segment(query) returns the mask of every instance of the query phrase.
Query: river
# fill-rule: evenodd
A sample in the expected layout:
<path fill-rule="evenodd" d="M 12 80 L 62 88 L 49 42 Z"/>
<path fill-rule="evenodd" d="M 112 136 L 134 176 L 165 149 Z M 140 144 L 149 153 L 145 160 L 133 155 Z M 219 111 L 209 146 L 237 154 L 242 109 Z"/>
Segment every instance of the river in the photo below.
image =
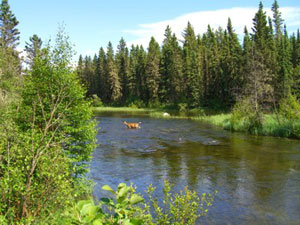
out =
<path fill-rule="evenodd" d="M 213 205 L 209 210 L 207 216 L 202 218 L 199 223 L 208 224 L 300 224 L 300 141 L 280 138 L 253 136 L 241 133 L 232 133 L 210 125 L 196 121 L 179 119 L 155 119 L 142 114 L 112 113 L 99 114 L 96 118 L 99 123 L 99 129 L 97 137 L 99 146 L 94 152 L 91 164 L 90 176 L 96 183 L 94 194 L 97 199 L 108 194 L 100 189 L 102 185 L 107 184 L 115 188 L 119 182 L 134 183 L 139 193 L 143 194 L 150 182 L 161 190 L 164 179 L 168 179 L 174 186 L 175 193 L 187 185 L 190 189 L 195 190 L 199 193 L 212 193 L 217 190 Z M 141 122 L 141 129 L 127 129 L 121 121 Z M 159 191 L 158 196 L 163 194 Z"/>

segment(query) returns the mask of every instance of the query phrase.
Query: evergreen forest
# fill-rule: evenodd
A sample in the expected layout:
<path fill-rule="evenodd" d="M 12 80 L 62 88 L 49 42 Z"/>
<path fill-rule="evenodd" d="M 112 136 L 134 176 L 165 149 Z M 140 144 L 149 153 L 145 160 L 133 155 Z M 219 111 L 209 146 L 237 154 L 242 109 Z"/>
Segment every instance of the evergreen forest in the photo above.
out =
<path fill-rule="evenodd" d="M 96 146 L 96 123 L 93 117 L 93 105 L 118 106 L 126 106 L 134 108 L 160 108 L 181 111 L 186 111 L 196 109 L 218 113 L 231 113 L 227 123 L 230 129 L 247 131 L 257 134 L 262 134 L 265 119 L 273 115 L 279 127 L 278 135 L 300 139 L 300 31 L 288 34 L 277 0 L 272 4 L 272 17 L 267 17 L 261 1 L 253 20 L 253 27 L 245 27 L 243 37 L 236 33 L 230 18 L 228 18 L 227 27 L 212 29 L 208 22 L 207 32 L 196 35 L 194 28 L 197 24 L 188 23 L 182 34 L 182 39 L 174 34 L 170 26 L 166 26 L 163 43 L 158 43 L 153 36 L 147 46 L 137 45 L 127 46 L 123 37 L 115 50 L 110 41 L 106 48 L 100 47 L 99 53 L 92 57 L 80 55 L 74 68 L 72 58 L 74 52 L 70 40 L 63 27 L 59 28 L 55 41 L 46 43 L 35 33 L 27 41 L 24 51 L 27 57 L 21 57 L 21 52 L 17 50 L 20 39 L 19 22 L 10 8 L 8 0 L 2 0 L 0 6 L 0 212 L 0 224 L 169 224 L 177 218 L 178 222 L 172 224 L 194 224 L 199 217 L 206 214 L 206 206 L 210 206 L 213 200 L 212 196 L 202 196 L 201 214 L 197 213 L 198 206 L 191 202 L 199 201 L 197 194 L 188 190 L 171 201 L 167 201 L 174 217 L 170 213 L 162 214 L 156 200 L 152 199 L 153 187 L 149 189 L 151 205 L 137 206 L 145 200 L 135 192 L 135 188 L 121 183 L 115 191 L 107 185 L 102 188 L 116 195 L 117 202 L 103 199 L 102 204 L 114 209 L 114 214 L 110 215 L 103 211 L 91 200 L 92 186 L 85 176 L 92 153 Z M 166 182 L 165 189 L 166 199 L 170 198 L 170 185 Z M 157 220 L 151 218 L 151 214 L 153 210 L 158 214 Z M 191 211 L 179 211 L 176 203 L 183 207 Z"/>

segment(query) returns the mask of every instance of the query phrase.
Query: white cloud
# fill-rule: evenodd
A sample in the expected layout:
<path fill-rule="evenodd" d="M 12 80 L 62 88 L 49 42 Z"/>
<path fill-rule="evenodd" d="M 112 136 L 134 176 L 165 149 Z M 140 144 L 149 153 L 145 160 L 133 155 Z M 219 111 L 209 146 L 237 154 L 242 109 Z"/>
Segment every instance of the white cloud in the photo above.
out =
<path fill-rule="evenodd" d="M 196 34 L 206 32 L 208 24 L 214 29 L 217 29 L 219 27 L 226 28 L 228 17 L 230 17 L 234 28 L 239 35 L 243 35 L 244 27 L 247 26 L 249 32 L 251 32 L 252 20 L 254 16 L 257 11 L 257 8 L 232 8 L 230 9 L 224 9 L 212 11 L 205 11 L 195 12 L 183 15 L 172 19 L 149 24 L 140 24 L 138 29 L 132 30 L 124 30 L 123 32 L 136 36 L 136 38 L 128 42 L 128 45 L 135 44 L 141 44 L 145 47 L 148 46 L 151 36 L 154 36 L 156 40 L 160 43 L 162 43 L 164 36 L 164 31 L 168 24 L 172 30 L 176 35 L 178 39 L 182 39 L 182 31 L 186 28 L 188 21 L 191 23 L 195 30 Z M 285 21 L 285 22 L 292 32 L 296 30 L 296 26 L 300 27 L 300 7 L 283 7 L 279 9 L 282 13 L 282 17 Z M 270 9 L 266 9 L 267 15 L 271 16 L 272 14 Z"/>

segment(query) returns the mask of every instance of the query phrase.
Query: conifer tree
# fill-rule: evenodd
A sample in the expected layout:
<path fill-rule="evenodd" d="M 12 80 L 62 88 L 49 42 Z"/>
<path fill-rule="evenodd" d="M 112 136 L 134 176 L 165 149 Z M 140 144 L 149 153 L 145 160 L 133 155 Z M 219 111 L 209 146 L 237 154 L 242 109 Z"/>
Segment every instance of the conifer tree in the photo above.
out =
<path fill-rule="evenodd" d="M 183 49 L 183 70 L 186 87 L 186 97 L 190 106 L 192 107 L 196 107 L 200 105 L 202 94 L 202 84 L 201 67 L 199 58 L 199 54 L 196 37 L 192 26 L 189 22 L 187 26 L 183 33 L 184 40 Z"/>
<path fill-rule="evenodd" d="M 118 76 L 117 69 L 115 63 L 113 47 L 110 41 L 107 48 L 107 55 L 106 68 L 106 72 L 108 76 L 109 92 L 109 98 L 112 104 L 113 103 L 118 103 L 121 97 L 122 93 L 120 79 Z"/>
<path fill-rule="evenodd" d="M 138 55 L 138 50 L 137 52 L 138 47 L 136 47 L 133 45 L 132 45 L 130 50 L 129 63 L 128 83 L 128 100 L 131 102 L 135 100 L 139 97 L 138 87 L 137 74 Z"/>
<path fill-rule="evenodd" d="M 284 27 L 284 35 L 281 39 L 279 49 L 279 55 L 278 62 L 280 69 L 278 79 L 278 93 L 280 94 L 279 99 L 284 98 L 291 94 L 291 81 L 292 69 L 291 50 L 290 43 L 286 27 Z"/>
<path fill-rule="evenodd" d="M 2 103 L 2 99 L 6 99 L 5 101 L 11 101 L 7 98 L 14 99 L 18 96 L 18 92 L 16 89 L 21 86 L 22 82 L 21 71 L 21 60 L 19 56 L 19 53 L 16 49 L 16 47 L 20 38 L 19 35 L 20 33 L 17 28 L 18 23 L 19 23 L 15 16 L 10 9 L 10 7 L 7 0 L 2 0 L 0 7 L 0 104 Z"/>
<path fill-rule="evenodd" d="M 145 72 L 147 57 L 146 53 L 142 45 L 141 44 L 138 48 L 137 46 L 137 63 L 136 72 L 137 90 L 137 96 L 140 98 L 138 99 L 145 101 L 143 102 L 147 102 L 147 94 L 146 77 Z"/>
<path fill-rule="evenodd" d="M 99 51 L 98 58 L 97 70 L 98 82 L 99 82 L 98 87 L 99 87 L 97 95 L 105 102 L 107 102 L 108 96 L 108 76 L 107 76 L 105 67 L 106 65 L 106 55 L 104 49 L 101 47 Z"/>
<path fill-rule="evenodd" d="M 281 12 L 279 10 L 279 6 L 277 0 L 275 0 L 273 4 L 272 5 L 272 9 L 271 7 L 273 14 L 273 22 L 275 26 L 275 36 L 278 41 L 282 35 L 282 29 L 283 19 L 281 17 Z"/>
<path fill-rule="evenodd" d="M 8 0 L 2 0 L 0 7 L 0 21 L 1 33 L 0 40 L 1 40 L 0 44 L 3 49 L 12 48 L 10 49 L 15 49 L 18 44 L 19 39 L 20 39 L 19 35 L 20 33 L 16 27 L 19 23 L 15 16 L 10 9 L 10 7 L 8 3 Z"/>
<path fill-rule="evenodd" d="M 220 97 L 220 75 L 219 77 L 220 71 L 220 53 L 216 35 L 212 30 L 210 26 L 208 24 L 208 28 L 207 31 L 203 36 L 203 43 L 204 47 L 203 58 L 203 72 L 204 94 L 204 100 L 206 105 L 211 105 L 212 103 L 216 103 L 220 100 L 219 95 Z"/>
<path fill-rule="evenodd" d="M 234 102 L 234 101 L 240 90 L 236 87 L 239 87 L 241 83 L 241 59 L 242 49 L 240 44 L 236 33 L 234 32 L 230 18 L 228 18 L 227 30 L 224 33 L 224 39 L 221 45 L 223 49 L 222 64 L 222 70 L 223 76 L 222 83 L 221 87 L 222 87 L 220 99 L 222 99 L 223 105 L 231 106 Z"/>
<path fill-rule="evenodd" d="M 128 81 L 129 65 L 129 54 L 127 46 L 126 48 L 126 43 L 124 39 L 122 37 L 121 39 L 117 48 L 118 48 L 118 50 L 116 56 L 116 61 L 118 73 L 118 75 L 120 79 L 122 91 L 122 101 L 125 102 L 129 95 Z"/>
<path fill-rule="evenodd" d="M 25 49 L 27 56 L 27 58 L 26 63 L 31 67 L 33 66 L 34 60 L 40 53 L 41 55 L 42 44 L 42 40 L 35 34 L 29 38 L 30 43 L 26 42 Z M 82 58 L 81 59 L 82 61 Z"/>
<path fill-rule="evenodd" d="M 255 84 L 256 86 L 260 86 L 262 90 L 265 90 L 264 96 L 265 100 L 265 103 L 270 103 L 274 102 L 274 87 L 276 87 L 276 76 L 275 74 L 277 69 L 276 66 L 276 56 L 274 47 L 274 42 L 270 33 L 270 29 L 267 25 L 267 21 L 266 14 L 263 10 L 263 6 L 262 2 L 260 2 L 258 11 L 255 16 L 253 20 L 253 29 L 252 27 L 253 32 L 252 36 L 254 43 L 254 53 L 252 56 L 252 61 L 253 59 L 252 65 L 257 64 L 256 69 L 252 72 L 254 76 L 265 76 L 255 80 L 263 83 Z M 261 69 L 263 71 L 258 71 Z"/>
<path fill-rule="evenodd" d="M 158 92 L 160 73 L 159 73 L 160 53 L 160 49 L 159 45 L 152 36 L 149 44 L 147 58 L 145 70 L 145 82 L 147 90 L 146 95 L 146 101 L 149 102 L 154 102 L 158 100 Z"/>
<path fill-rule="evenodd" d="M 182 66 L 181 49 L 178 42 L 177 38 L 175 34 L 172 35 L 171 29 L 168 25 L 165 31 L 165 38 L 163 42 L 162 50 L 162 54 L 160 66 L 161 75 L 159 92 L 161 101 L 171 103 L 175 105 L 177 104 L 180 98 L 182 82 Z"/>

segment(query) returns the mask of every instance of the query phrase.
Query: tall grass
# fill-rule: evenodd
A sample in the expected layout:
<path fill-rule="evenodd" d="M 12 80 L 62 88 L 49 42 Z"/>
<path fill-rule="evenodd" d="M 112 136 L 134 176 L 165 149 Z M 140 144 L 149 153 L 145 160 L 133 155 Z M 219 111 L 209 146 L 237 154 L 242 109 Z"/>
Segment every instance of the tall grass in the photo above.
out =
<path fill-rule="evenodd" d="M 155 109 L 144 108 L 140 108 L 124 107 L 94 107 L 93 109 L 94 113 L 101 112 L 148 112 L 155 111 Z"/>
<path fill-rule="evenodd" d="M 242 132 L 249 132 L 247 124 L 244 120 L 232 121 L 232 113 L 223 113 L 215 115 L 203 115 L 203 113 L 199 111 L 199 113 L 193 113 L 193 116 L 189 115 L 189 111 L 184 113 L 179 112 L 174 110 L 169 112 L 170 116 L 164 116 L 164 110 L 160 109 L 138 108 L 122 107 L 98 107 L 94 108 L 94 113 L 101 112 L 143 112 L 147 113 L 150 117 L 154 118 L 177 119 L 188 119 L 206 122 L 223 128 L 223 129 L 228 130 Z M 262 128 L 255 135 L 271 136 L 291 138 L 295 138 L 300 139 L 300 121 L 294 121 L 288 120 L 275 114 L 265 114 L 263 117 L 263 124 Z"/>

